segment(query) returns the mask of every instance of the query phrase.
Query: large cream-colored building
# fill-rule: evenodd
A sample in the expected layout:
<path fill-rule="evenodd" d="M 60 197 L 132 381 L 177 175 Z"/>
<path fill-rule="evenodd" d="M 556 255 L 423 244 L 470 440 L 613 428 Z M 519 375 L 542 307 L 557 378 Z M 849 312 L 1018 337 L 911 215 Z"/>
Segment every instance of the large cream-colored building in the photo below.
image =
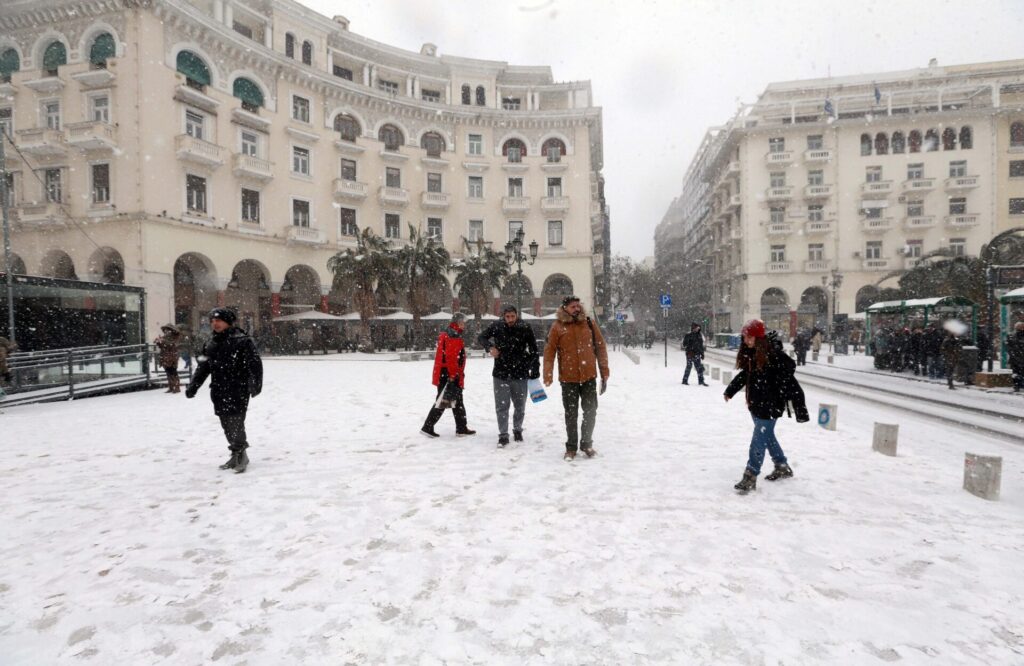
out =
<path fill-rule="evenodd" d="M 400 245 L 409 239 L 408 225 L 440 238 L 456 258 L 464 253 L 464 240 L 482 239 L 500 250 L 519 227 L 541 247 L 535 265 L 524 265 L 526 304 L 544 313 L 570 291 L 600 305 L 608 249 L 607 212 L 603 199 L 601 110 L 594 105 L 589 82 L 555 83 L 549 69 L 443 55 L 431 43 L 412 53 L 353 34 L 344 17 L 326 18 L 290 0 L 5 0 L 0 6 L 0 121 L 18 148 L 7 147 L 6 164 L 13 193 L 15 272 L 123 282 L 145 287 L 148 297 L 147 327 L 151 334 L 166 320 L 195 324 L 205 310 L 217 304 L 237 305 L 247 326 L 258 329 L 274 314 L 309 305 L 343 311 L 349 308 L 348 294 L 334 291 L 326 262 L 335 252 L 355 245 L 355 229 L 366 227 Z M 435 295 L 436 307 L 459 305 L 449 286 Z M 387 304 L 402 306 L 402 295 L 381 295 Z"/>
<path fill-rule="evenodd" d="M 946 248 L 957 254 L 975 255 L 997 233 L 1024 223 L 1024 159 L 1023 60 L 942 67 L 935 63 L 917 70 L 769 84 L 756 103 L 743 108 L 726 125 L 709 131 L 687 173 L 680 198 L 672 206 L 684 214 L 666 216 L 655 238 L 676 239 L 657 248 L 663 265 L 711 266 L 712 313 L 718 330 L 738 330 L 744 321 L 755 316 L 786 332 L 800 325 L 825 325 L 832 312 L 854 313 L 877 299 L 881 288 L 895 286 L 899 271 L 913 267 L 922 255 Z"/>

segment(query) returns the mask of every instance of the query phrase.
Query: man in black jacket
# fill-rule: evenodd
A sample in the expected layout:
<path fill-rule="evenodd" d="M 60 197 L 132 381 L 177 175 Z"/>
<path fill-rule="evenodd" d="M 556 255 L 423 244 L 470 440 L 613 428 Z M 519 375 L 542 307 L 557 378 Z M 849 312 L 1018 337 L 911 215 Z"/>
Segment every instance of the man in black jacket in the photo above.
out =
<path fill-rule="evenodd" d="M 1007 341 L 1006 345 L 1008 356 L 1009 364 L 1012 370 L 1013 386 L 1015 392 L 1019 392 L 1024 386 L 1024 321 L 1020 321 L 1015 324 L 1013 330 L 1007 337 Z"/>
<path fill-rule="evenodd" d="M 510 403 L 514 406 L 513 431 L 515 441 L 523 441 L 522 435 L 528 380 L 539 378 L 539 356 L 535 336 L 531 327 L 520 320 L 517 308 L 510 304 L 503 307 L 502 320 L 491 324 L 478 337 L 477 342 L 488 351 L 494 359 L 494 367 L 492 373 L 496 412 L 499 431 L 498 447 L 509 445 L 508 420 Z"/>
<path fill-rule="evenodd" d="M 705 350 L 701 327 L 698 323 L 694 322 L 691 325 L 691 331 L 684 336 L 682 346 L 686 356 L 686 365 L 681 384 L 687 385 L 692 367 L 696 367 L 699 385 L 707 386 L 703 379 L 704 370 L 702 360 L 704 356 Z"/>
<path fill-rule="evenodd" d="M 234 326 L 237 316 L 233 310 L 226 308 L 215 308 L 209 315 L 213 335 L 201 353 L 196 371 L 186 391 L 186 398 L 193 398 L 208 376 L 212 376 L 210 393 L 216 414 L 220 419 L 231 453 L 230 459 L 219 467 L 223 469 L 234 469 L 236 473 L 245 472 L 249 461 L 246 451 L 248 444 L 245 431 L 245 419 L 249 398 L 257 396 L 262 390 L 262 363 L 253 340 L 242 330 Z"/>

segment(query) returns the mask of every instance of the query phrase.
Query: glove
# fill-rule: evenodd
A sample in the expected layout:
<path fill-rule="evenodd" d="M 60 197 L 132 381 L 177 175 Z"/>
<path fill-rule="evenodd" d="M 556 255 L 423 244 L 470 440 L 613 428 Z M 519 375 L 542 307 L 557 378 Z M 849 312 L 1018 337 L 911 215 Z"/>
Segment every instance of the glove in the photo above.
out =
<path fill-rule="evenodd" d="M 530 370 L 529 375 L 529 379 L 538 379 L 540 375 L 539 368 L 535 367 L 534 367 Z"/>
<path fill-rule="evenodd" d="M 186 398 L 191 399 L 195 397 L 196 393 L 196 389 L 190 386 L 186 389 L 185 394 Z"/>
<path fill-rule="evenodd" d="M 602 378 L 600 384 L 599 395 L 603 395 L 607 389 L 607 385 L 608 381 L 606 378 Z"/>
<path fill-rule="evenodd" d="M 253 398 L 257 397 L 261 392 L 261 389 L 255 388 L 251 389 L 250 390 L 250 397 Z"/>

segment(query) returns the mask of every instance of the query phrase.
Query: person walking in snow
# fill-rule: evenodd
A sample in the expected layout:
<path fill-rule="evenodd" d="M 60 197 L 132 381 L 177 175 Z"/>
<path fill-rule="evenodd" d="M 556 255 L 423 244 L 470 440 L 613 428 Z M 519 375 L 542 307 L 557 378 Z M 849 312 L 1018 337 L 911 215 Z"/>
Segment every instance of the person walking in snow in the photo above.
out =
<path fill-rule="evenodd" d="M 823 343 L 823 335 L 820 329 L 814 328 L 811 339 L 811 351 L 816 355 L 820 354 L 820 350 Z"/>
<path fill-rule="evenodd" d="M 514 408 L 513 425 L 514 441 L 523 441 L 523 430 L 528 380 L 539 378 L 539 355 L 535 336 L 531 327 L 520 319 L 518 310 L 514 305 L 508 304 L 503 307 L 501 321 L 493 322 L 478 336 L 477 341 L 495 359 L 492 375 L 496 414 L 499 432 L 498 447 L 506 447 L 509 443 L 508 424 L 510 403 Z"/>
<path fill-rule="evenodd" d="M 1019 321 L 1014 326 L 1013 332 L 1007 336 L 1007 341 L 1006 343 L 1009 363 L 1012 373 L 1014 391 L 1017 392 L 1024 388 L 1024 321 Z"/>
<path fill-rule="evenodd" d="M 787 400 L 803 406 L 803 394 L 794 376 L 795 362 L 783 353 L 781 344 L 769 339 L 764 322 L 754 318 L 745 324 L 741 331 L 743 342 L 737 354 L 736 365 L 738 372 L 724 391 L 724 398 L 727 403 L 739 390 L 744 390 L 747 406 L 753 420 L 754 428 L 748 455 L 748 460 L 741 479 L 733 488 L 744 493 L 756 489 L 756 482 L 767 450 L 775 465 L 774 471 L 765 477 L 770 481 L 792 477 L 793 473 L 785 454 L 774 433 L 777 420 L 787 409 Z M 797 421 L 807 420 L 806 409 L 797 408 Z"/>
<path fill-rule="evenodd" d="M 793 348 L 796 355 L 796 365 L 806 365 L 806 361 L 807 353 L 811 346 L 810 335 L 806 329 L 800 328 L 793 341 Z"/>
<path fill-rule="evenodd" d="M 231 458 L 219 467 L 223 469 L 232 469 L 237 473 L 245 472 L 249 463 L 247 452 L 249 446 L 245 430 L 245 421 L 249 399 L 258 396 L 262 390 L 263 370 L 262 363 L 254 342 L 244 331 L 234 326 L 238 316 L 232 309 L 220 307 L 211 311 L 209 316 L 212 334 L 198 358 L 197 369 L 185 393 L 187 398 L 193 398 L 207 377 L 211 377 L 210 393 L 215 413 L 219 418 L 231 452 Z"/>
<path fill-rule="evenodd" d="M 162 335 L 155 340 L 155 344 L 159 351 L 159 361 L 166 374 L 168 382 L 167 393 L 180 393 L 180 379 L 178 374 L 179 352 L 182 336 L 178 328 L 172 324 L 167 324 L 161 327 Z"/>
<path fill-rule="evenodd" d="M 451 407 L 456 424 L 456 436 L 475 435 L 476 431 L 468 428 L 467 415 L 463 399 L 466 359 L 463 335 L 465 327 L 465 316 L 461 313 L 454 313 L 446 330 L 439 334 L 432 375 L 432 383 L 438 389 L 434 405 L 429 412 L 421 429 L 421 434 L 433 438 L 439 437 L 434 428 L 447 407 Z"/>
<path fill-rule="evenodd" d="M 686 364 L 682 381 L 682 385 L 688 385 L 688 380 L 691 371 L 691 367 L 695 367 L 697 373 L 699 386 L 709 386 L 703 380 L 704 370 L 702 362 L 705 351 L 704 341 L 700 324 L 693 322 L 689 333 L 685 335 L 682 344 L 686 357 Z"/>
<path fill-rule="evenodd" d="M 574 459 L 578 448 L 590 459 L 597 453 L 593 446 L 593 435 L 598 405 L 598 396 L 606 390 L 609 373 L 607 346 L 599 328 L 585 312 L 578 297 L 566 296 L 557 312 L 557 319 L 550 329 L 544 353 L 544 384 L 549 387 L 553 381 L 554 362 L 557 356 L 567 436 L 565 458 L 568 462 Z M 577 422 L 581 403 L 583 412 L 582 426 Z M 600 390 L 596 383 L 600 375 Z"/>
<path fill-rule="evenodd" d="M 942 340 L 940 351 L 943 359 L 948 386 L 950 390 L 954 389 L 953 381 L 955 372 L 957 367 L 963 346 L 961 341 L 954 331 L 948 329 L 947 336 Z"/>

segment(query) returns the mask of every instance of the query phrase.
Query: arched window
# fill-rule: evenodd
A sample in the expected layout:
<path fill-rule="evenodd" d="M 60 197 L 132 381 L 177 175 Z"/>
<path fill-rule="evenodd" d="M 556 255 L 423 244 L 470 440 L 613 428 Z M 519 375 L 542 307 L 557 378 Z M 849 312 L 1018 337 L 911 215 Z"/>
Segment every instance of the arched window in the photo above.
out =
<path fill-rule="evenodd" d="M 884 155 L 888 154 L 889 144 L 888 136 L 884 133 L 881 132 L 876 135 L 874 145 L 876 154 L 880 155 Z"/>
<path fill-rule="evenodd" d="M 211 78 L 210 71 L 203 59 L 191 51 L 183 50 L 177 55 L 176 64 L 177 71 L 183 74 L 186 78 L 187 83 L 192 87 L 201 88 L 211 83 Z"/>
<path fill-rule="evenodd" d="M 522 158 L 527 155 L 526 145 L 521 140 L 513 138 L 506 141 L 503 145 L 502 150 L 502 154 L 507 157 L 509 162 L 517 163 L 522 161 Z"/>
<path fill-rule="evenodd" d="M 345 141 L 354 142 L 361 133 L 361 128 L 359 123 L 354 117 L 344 114 L 338 114 L 334 120 L 334 130 L 340 133 L 340 138 Z"/>
<path fill-rule="evenodd" d="M 302 45 L 302 62 L 307 65 L 312 65 L 312 58 L 313 48 L 312 43 L 308 41 L 304 41 Z"/>
<path fill-rule="evenodd" d="M 89 57 L 89 61 L 92 67 L 98 69 L 105 69 L 107 60 L 116 56 L 116 47 L 114 39 L 109 33 L 105 32 L 97 36 L 94 40 L 90 49 Z"/>
<path fill-rule="evenodd" d="M 471 105 L 472 101 L 472 93 L 471 88 L 468 84 L 464 84 L 461 88 L 461 103 L 464 105 Z"/>
<path fill-rule="evenodd" d="M 486 95 L 485 90 L 483 86 L 477 86 L 476 91 L 476 105 L 481 106 L 486 106 Z"/>
<path fill-rule="evenodd" d="M 552 163 L 560 162 L 562 156 L 566 155 L 566 148 L 564 142 L 556 138 L 550 138 L 543 143 L 542 153 L 546 158 L 547 162 Z"/>
<path fill-rule="evenodd" d="M 264 98 L 262 92 L 256 83 L 244 77 L 236 78 L 233 84 L 233 96 L 242 101 L 242 108 L 248 111 L 255 112 L 264 105 Z"/>
<path fill-rule="evenodd" d="M 20 59 L 16 49 L 9 48 L 0 53 L 0 82 L 10 82 L 12 73 L 20 70 Z"/>
<path fill-rule="evenodd" d="M 905 152 L 905 141 L 904 134 L 900 131 L 895 131 L 892 135 L 891 142 L 892 154 L 901 154 Z"/>
<path fill-rule="evenodd" d="M 1024 122 L 1018 121 L 1011 124 L 1010 133 L 1010 145 L 1015 147 L 1024 146 Z"/>
<path fill-rule="evenodd" d="M 295 37 L 290 33 L 286 33 L 285 38 L 285 55 L 290 58 L 295 58 Z"/>
<path fill-rule="evenodd" d="M 43 57 L 43 69 L 47 76 L 57 76 L 58 72 L 58 67 L 67 64 L 67 56 L 66 49 L 63 43 L 57 41 L 53 42 L 45 49 Z"/>
<path fill-rule="evenodd" d="M 956 148 L 957 140 L 956 131 L 953 127 L 948 127 L 943 131 L 942 138 L 943 150 L 953 150 Z"/>
<path fill-rule="evenodd" d="M 960 143 L 960 148 L 965 150 L 973 148 L 973 138 L 971 126 L 965 126 L 960 129 L 959 139 Z"/>
<path fill-rule="evenodd" d="M 939 135 L 936 129 L 930 129 L 925 132 L 924 148 L 925 152 L 937 151 L 939 146 Z"/>
<path fill-rule="evenodd" d="M 917 153 L 921 151 L 922 139 L 920 131 L 916 130 L 912 130 L 909 134 L 908 138 L 909 152 L 912 153 Z"/>
<path fill-rule="evenodd" d="M 443 137 L 439 134 L 435 132 L 428 132 L 421 137 L 421 147 L 426 151 L 428 156 L 433 157 L 440 157 L 445 148 L 445 142 Z"/>
<path fill-rule="evenodd" d="M 865 133 L 860 136 L 860 147 L 861 155 L 864 156 L 871 155 L 872 149 L 872 141 L 870 135 Z"/>
<path fill-rule="evenodd" d="M 401 145 L 405 144 L 404 136 L 400 129 L 390 124 L 386 124 L 380 128 L 378 135 L 378 139 L 385 144 L 385 150 L 392 151 L 398 151 Z"/>

